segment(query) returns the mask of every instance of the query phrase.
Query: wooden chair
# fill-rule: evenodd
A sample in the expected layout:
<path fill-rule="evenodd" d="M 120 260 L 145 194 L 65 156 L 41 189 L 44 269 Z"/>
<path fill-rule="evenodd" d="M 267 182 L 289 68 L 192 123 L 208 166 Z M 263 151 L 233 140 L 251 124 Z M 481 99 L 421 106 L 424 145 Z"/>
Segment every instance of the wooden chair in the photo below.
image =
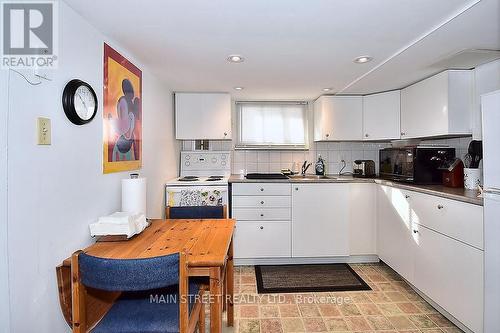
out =
<path fill-rule="evenodd" d="M 72 295 L 73 333 L 91 332 L 95 333 L 132 332 L 170 332 L 193 333 L 197 326 L 200 333 L 205 333 L 205 311 L 202 299 L 204 289 L 198 285 L 188 280 L 186 257 L 185 253 L 177 253 L 165 256 L 141 259 L 107 259 L 91 256 L 79 251 L 73 254 L 71 259 L 72 289 Z M 102 318 L 95 324 L 88 324 L 86 313 L 86 288 L 114 291 L 122 291 L 121 295 Z M 189 297 L 189 295 L 198 295 L 198 297 Z"/>
<path fill-rule="evenodd" d="M 222 206 L 179 206 L 173 207 L 167 206 L 165 210 L 165 218 L 168 219 L 205 219 L 203 218 L 212 219 L 223 219 L 227 218 L 227 204 Z"/>
<path fill-rule="evenodd" d="M 165 219 L 202 219 L 206 218 L 215 219 L 224 219 L 228 218 L 227 209 L 227 204 L 222 206 L 177 206 L 173 207 L 167 206 L 165 210 Z M 223 294 L 222 296 L 224 300 L 223 304 L 224 311 L 227 307 L 226 296 L 227 292 L 226 273 L 226 268 L 223 273 Z M 208 288 L 209 284 L 209 279 L 205 278 L 200 278 L 196 280 L 206 288 Z"/>

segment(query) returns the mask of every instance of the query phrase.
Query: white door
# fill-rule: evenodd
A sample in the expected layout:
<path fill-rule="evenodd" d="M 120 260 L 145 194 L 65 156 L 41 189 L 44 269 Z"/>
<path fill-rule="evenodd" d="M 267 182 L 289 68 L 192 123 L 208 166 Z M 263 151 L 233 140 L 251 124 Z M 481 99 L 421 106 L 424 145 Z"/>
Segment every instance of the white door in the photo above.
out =
<path fill-rule="evenodd" d="M 333 131 L 330 136 L 331 140 L 362 140 L 362 108 L 363 104 L 362 100 L 362 96 L 335 96 L 331 97 L 330 121 L 332 123 Z"/>
<path fill-rule="evenodd" d="M 498 148 L 498 144 L 500 143 L 500 90 L 498 91 L 481 96 L 482 123 L 483 143 L 483 155 L 484 183 L 485 189 L 491 188 L 500 190 L 500 156 Z"/>
<path fill-rule="evenodd" d="M 377 237 L 376 228 L 376 207 L 377 187 L 370 183 L 350 183 L 349 226 L 350 238 L 349 251 L 350 255 L 372 255 L 377 253 L 376 244 Z"/>
<path fill-rule="evenodd" d="M 419 82 L 402 90 L 401 95 L 401 138 L 409 138 L 430 136 L 442 134 L 443 135 L 448 132 L 448 76 L 447 71 Z"/>
<path fill-rule="evenodd" d="M 483 331 L 483 251 L 421 226 L 418 226 L 417 246 L 415 253 L 415 286 L 474 332 L 479 333 Z M 495 333 L 499 329 L 497 325 Z M 497 311 L 496 316 L 500 315 Z"/>
<path fill-rule="evenodd" d="M 349 255 L 349 227 L 348 223 L 349 215 L 349 184 L 292 184 L 292 257 L 314 257 L 337 256 L 345 256 Z"/>
<path fill-rule="evenodd" d="M 485 193 L 484 206 L 484 272 L 484 333 L 491 333 L 496 332 L 500 326 L 500 260 L 500 225 L 499 221 L 500 213 L 500 193 L 496 194 L 492 193 Z"/>
<path fill-rule="evenodd" d="M 412 226 L 410 206 L 408 201 L 409 195 L 407 192 L 399 189 L 385 186 L 380 186 L 377 195 L 377 202 L 378 240 L 377 244 L 379 257 L 386 263 L 406 279 L 412 283 L 414 279 L 414 257 L 415 245 L 414 230 Z"/>
<path fill-rule="evenodd" d="M 400 90 L 382 93 L 369 95 L 363 97 L 363 140 L 369 140 L 400 139 L 400 103 L 401 95 Z"/>
<path fill-rule="evenodd" d="M 186 140 L 201 139 L 209 139 L 216 140 L 231 139 L 231 102 L 230 95 L 226 93 L 175 93 L 176 139 Z"/>

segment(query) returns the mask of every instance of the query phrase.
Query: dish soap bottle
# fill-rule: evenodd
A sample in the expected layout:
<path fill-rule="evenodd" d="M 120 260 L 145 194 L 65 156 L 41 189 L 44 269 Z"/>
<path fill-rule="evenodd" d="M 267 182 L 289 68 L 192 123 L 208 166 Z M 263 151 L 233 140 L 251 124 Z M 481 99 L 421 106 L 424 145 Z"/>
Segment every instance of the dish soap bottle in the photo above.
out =
<path fill-rule="evenodd" d="M 325 174 L 325 164 L 323 159 L 319 153 L 317 162 L 315 164 L 315 169 L 316 175 L 319 175 L 324 176 Z"/>

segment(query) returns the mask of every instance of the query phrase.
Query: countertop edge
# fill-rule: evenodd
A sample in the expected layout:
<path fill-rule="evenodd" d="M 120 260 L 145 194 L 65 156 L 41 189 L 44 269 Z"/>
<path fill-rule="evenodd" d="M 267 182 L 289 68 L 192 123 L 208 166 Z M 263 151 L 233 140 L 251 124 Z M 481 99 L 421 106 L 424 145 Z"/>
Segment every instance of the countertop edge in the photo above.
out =
<path fill-rule="evenodd" d="M 229 184 L 240 183 L 265 183 L 300 184 L 323 183 L 371 183 L 422 193 L 436 196 L 444 198 L 463 202 L 476 205 L 483 206 L 483 199 L 478 197 L 478 191 L 452 188 L 446 188 L 440 185 L 417 185 L 402 183 L 376 178 L 357 178 L 335 175 L 331 175 L 336 179 L 326 179 L 316 180 L 312 179 L 308 180 L 278 179 L 265 179 L 261 180 L 255 179 L 247 179 L 240 175 L 231 175 L 229 179 Z M 464 192 L 459 194 L 450 192 L 462 190 Z"/>

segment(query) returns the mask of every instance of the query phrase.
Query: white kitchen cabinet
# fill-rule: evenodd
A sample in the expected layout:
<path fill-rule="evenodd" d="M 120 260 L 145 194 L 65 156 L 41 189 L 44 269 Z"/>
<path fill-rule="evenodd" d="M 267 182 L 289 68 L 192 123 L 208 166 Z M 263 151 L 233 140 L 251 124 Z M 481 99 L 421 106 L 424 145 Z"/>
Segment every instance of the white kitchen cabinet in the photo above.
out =
<path fill-rule="evenodd" d="M 480 249 L 484 249 L 483 234 L 483 210 L 482 206 L 475 205 L 421 193 L 413 192 L 409 200 L 412 212 L 412 222 L 420 224 L 426 227 Z"/>
<path fill-rule="evenodd" d="M 176 139 L 183 140 L 205 139 L 218 140 L 231 139 L 231 98 L 229 93 L 175 93 L 175 111 Z"/>
<path fill-rule="evenodd" d="M 234 183 L 231 189 L 232 197 L 232 218 L 236 219 L 237 223 L 234 235 L 234 256 L 238 259 L 276 258 L 291 257 L 291 185 L 287 183 Z"/>
<path fill-rule="evenodd" d="M 473 84 L 473 75 L 471 70 L 448 70 L 412 85 L 401 91 L 401 139 L 455 135 L 472 135 Z"/>
<path fill-rule="evenodd" d="M 363 140 L 383 140 L 400 139 L 400 111 L 401 95 L 400 90 L 387 92 L 363 96 Z"/>
<path fill-rule="evenodd" d="M 483 331 L 483 255 L 482 251 L 422 226 L 418 226 L 417 243 L 415 254 L 415 274 L 414 285 L 439 305 L 473 331 L 479 333 Z"/>
<path fill-rule="evenodd" d="M 267 258 L 280 257 L 290 257 L 291 253 L 291 246 L 290 225 L 289 221 L 284 223 L 273 221 L 258 221 L 252 222 L 237 223 L 234 236 L 234 245 L 235 243 L 234 254 L 235 258 L 242 259 Z"/>
<path fill-rule="evenodd" d="M 349 141 L 362 140 L 362 114 L 363 103 L 362 96 L 321 96 L 314 102 L 314 141 Z"/>
<path fill-rule="evenodd" d="M 352 183 L 350 186 L 349 201 L 349 232 L 350 236 L 349 251 L 350 255 L 372 255 L 377 253 L 376 240 L 377 231 L 376 228 L 376 215 L 377 187 L 369 183 L 364 184 L 360 183 Z"/>
<path fill-rule="evenodd" d="M 302 257 L 349 256 L 349 184 L 316 183 L 314 184 L 292 184 L 292 257 Z"/>
<path fill-rule="evenodd" d="M 380 186 L 377 195 L 377 205 L 378 243 L 377 245 L 379 257 L 392 268 L 407 280 L 413 283 L 415 270 L 414 265 L 414 256 L 416 244 L 415 239 L 416 235 L 412 227 L 410 206 L 408 200 L 411 193 L 399 189 L 387 186 Z"/>

